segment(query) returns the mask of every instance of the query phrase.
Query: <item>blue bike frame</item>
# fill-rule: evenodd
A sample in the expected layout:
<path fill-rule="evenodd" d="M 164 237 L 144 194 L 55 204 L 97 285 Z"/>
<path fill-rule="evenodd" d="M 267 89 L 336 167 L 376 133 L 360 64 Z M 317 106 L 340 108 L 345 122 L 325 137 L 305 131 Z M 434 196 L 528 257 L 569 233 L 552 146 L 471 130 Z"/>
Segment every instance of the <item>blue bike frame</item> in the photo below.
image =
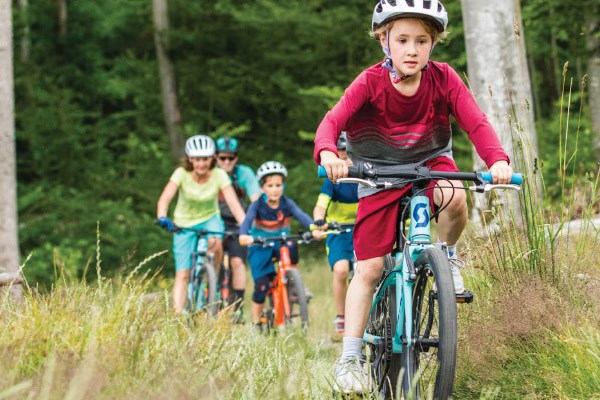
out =
<path fill-rule="evenodd" d="M 406 326 L 405 338 L 412 338 L 412 322 L 413 318 L 412 297 L 414 282 L 410 278 L 409 265 L 414 262 L 419 254 L 425 249 L 433 246 L 431 242 L 430 217 L 430 205 L 428 196 L 417 195 L 412 197 L 410 201 L 410 211 L 411 221 L 409 228 L 408 240 L 403 251 L 397 251 L 395 258 L 394 267 L 379 287 L 373 300 L 370 312 L 372 314 L 388 286 L 395 285 L 396 299 L 397 324 L 392 343 L 393 353 L 402 353 L 402 337 Z M 365 332 L 362 341 L 373 344 L 378 344 L 382 337 Z M 409 339 L 406 344 L 409 348 L 414 345 L 413 340 Z"/>

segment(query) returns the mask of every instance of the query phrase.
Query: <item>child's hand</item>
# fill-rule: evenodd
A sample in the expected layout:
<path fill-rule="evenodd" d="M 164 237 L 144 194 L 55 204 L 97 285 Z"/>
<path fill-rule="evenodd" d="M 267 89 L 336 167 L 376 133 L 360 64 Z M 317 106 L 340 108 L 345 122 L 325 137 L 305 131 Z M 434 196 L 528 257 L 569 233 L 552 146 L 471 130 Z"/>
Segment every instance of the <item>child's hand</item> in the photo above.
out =
<path fill-rule="evenodd" d="M 240 245 L 245 246 L 251 245 L 254 241 L 254 238 L 250 235 L 241 234 L 239 237 L 239 241 Z"/>
<path fill-rule="evenodd" d="M 325 236 L 326 238 L 326 234 L 319 230 L 314 230 L 310 233 L 312 233 L 312 237 L 316 240 L 322 240 Z"/>
<path fill-rule="evenodd" d="M 321 164 L 325 169 L 330 180 L 335 183 L 337 179 L 347 177 L 348 173 L 348 165 L 346 161 L 341 159 L 336 156 L 336 154 L 330 151 L 325 150 L 320 153 L 321 160 Z"/>
<path fill-rule="evenodd" d="M 498 161 L 491 166 L 489 170 L 491 172 L 494 185 L 495 184 L 509 184 L 511 179 L 512 173 L 513 171 L 506 161 L 502 160 L 503 161 Z"/>

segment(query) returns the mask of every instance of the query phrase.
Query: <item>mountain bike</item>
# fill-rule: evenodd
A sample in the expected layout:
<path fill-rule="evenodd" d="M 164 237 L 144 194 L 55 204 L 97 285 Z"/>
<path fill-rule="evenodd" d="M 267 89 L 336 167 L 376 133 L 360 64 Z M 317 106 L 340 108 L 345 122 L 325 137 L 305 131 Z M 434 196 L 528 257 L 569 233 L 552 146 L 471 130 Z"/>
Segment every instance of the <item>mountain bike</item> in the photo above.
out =
<path fill-rule="evenodd" d="M 261 321 L 268 331 L 273 328 L 282 329 L 286 327 L 299 327 L 307 334 L 309 324 L 308 303 L 305 288 L 298 269 L 292 266 L 289 246 L 294 242 L 301 244 L 309 243 L 311 239 L 306 235 L 282 235 L 274 237 L 254 237 L 254 244 L 261 245 L 265 247 L 274 247 L 279 244 L 279 260 L 274 259 L 276 275 L 268 292 L 265 307 Z"/>
<path fill-rule="evenodd" d="M 227 268 L 219 268 L 219 273 L 215 272 L 214 255 L 215 254 L 208 252 L 208 235 L 237 235 L 237 232 L 216 232 L 186 228 L 178 228 L 179 231 L 183 231 L 194 232 L 198 237 L 197 250 L 191 253 L 192 263 L 188 285 L 187 296 L 186 309 L 191 316 L 201 311 L 205 311 L 209 315 L 216 316 L 218 311 L 227 307 L 230 293 L 231 277 L 231 271 Z"/>
<path fill-rule="evenodd" d="M 375 291 L 363 340 L 369 348 L 370 371 L 379 397 L 386 399 L 395 399 L 401 391 L 405 398 L 420 399 L 425 398 L 448 399 L 452 394 L 455 374 L 457 345 L 457 302 L 472 302 L 473 293 L 455 294 L 448 256 L 431 242 L 430 222 L 443 208 L 432 214 L 425 191 L 434 189 L 426 186 L 433 180 L 456 180 L 471 181 L 475 185 L 463 189 L 479 192 L 487 192 L 494 189 L 518 189 L 523 180 L 521 174 L 513 174 L 510 185 L 491 184 L 492 178 L 489 172 L 468 173 L 431 171 L 428 167 L 420 167 L 410 172 L 398 165 L 375 169 L 366 163 L 350 166 L 348 178 L 338 179 L 338 182 L 354 182 L 373 188 L 389 188 L 393 185 L 385 178 L 402 178 L 412 185 L 410 195 L 400 201 L 395 252 L 386 256 L 382 277 Z M 326 171 L 320 166 L 319 177 L 326 177 Z M 411 221 L 408 227 L 406 222 L 409 217 Z"/>

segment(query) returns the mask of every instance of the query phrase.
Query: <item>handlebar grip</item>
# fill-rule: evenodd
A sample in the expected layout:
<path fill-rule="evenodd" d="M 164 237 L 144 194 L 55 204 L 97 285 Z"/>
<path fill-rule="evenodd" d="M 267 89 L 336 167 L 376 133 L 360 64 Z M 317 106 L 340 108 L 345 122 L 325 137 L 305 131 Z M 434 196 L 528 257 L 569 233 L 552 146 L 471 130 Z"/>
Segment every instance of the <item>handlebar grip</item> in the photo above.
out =
<path fill-rule="evenodd" d="M 318 168 L 318 178 L 327 178 L 327 174 L 326 170 L 323 166 L 319 165 Z"/>
<path fill-rule="evenodd" d="M 522 185 L 523 181 L 523 177 L 521 173 L 514 173 L 513 175 L 512 173 L 510 184 Z M 482 172 L 481 175 L 483 179 L 490 183 L 492 183 L 493 179 L 492 178 L 491 172 Z"/>

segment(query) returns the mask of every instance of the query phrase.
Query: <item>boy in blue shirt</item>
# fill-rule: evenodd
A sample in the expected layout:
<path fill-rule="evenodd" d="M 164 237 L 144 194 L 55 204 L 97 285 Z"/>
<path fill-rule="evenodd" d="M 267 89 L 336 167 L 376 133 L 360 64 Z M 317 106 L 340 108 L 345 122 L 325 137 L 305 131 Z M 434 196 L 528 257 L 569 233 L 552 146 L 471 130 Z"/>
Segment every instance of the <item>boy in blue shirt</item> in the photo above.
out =
<path fill-rule="evenodd" d="M 314 221 L 298 207 L 294 201 L 283 195 L 285 178 L 287 177 L 287 169 L 280 163 L 276 161 L 268 161 L 260 166 L 257 171 L 257 176 L 264 194 L 248 208 L 244 222 L 240 226 L 240 235 L 239 240 L 241 245 L 251 245 L 254 241 L 254 236 L 266 238 L 279 236 L 283 234 L 290 234 L 290 217 L 297 219 L 307 230 Z M 266 296 L 276 275 L 272 257 L 279 258 L 279 246 L 265 247 L 255 245 L 248 248 L 248 258 L 254 282 L 254 292 L 252 298 L 251 316 L 253 324 L 260 326 L 260 317 Z M 292 263 L 297 264 L 299 260 L 297 246 L 293 243 L 289 246 Z M 316 238 L 321 237 L 320 231 L 314 231 L 312 235 Z"/>

